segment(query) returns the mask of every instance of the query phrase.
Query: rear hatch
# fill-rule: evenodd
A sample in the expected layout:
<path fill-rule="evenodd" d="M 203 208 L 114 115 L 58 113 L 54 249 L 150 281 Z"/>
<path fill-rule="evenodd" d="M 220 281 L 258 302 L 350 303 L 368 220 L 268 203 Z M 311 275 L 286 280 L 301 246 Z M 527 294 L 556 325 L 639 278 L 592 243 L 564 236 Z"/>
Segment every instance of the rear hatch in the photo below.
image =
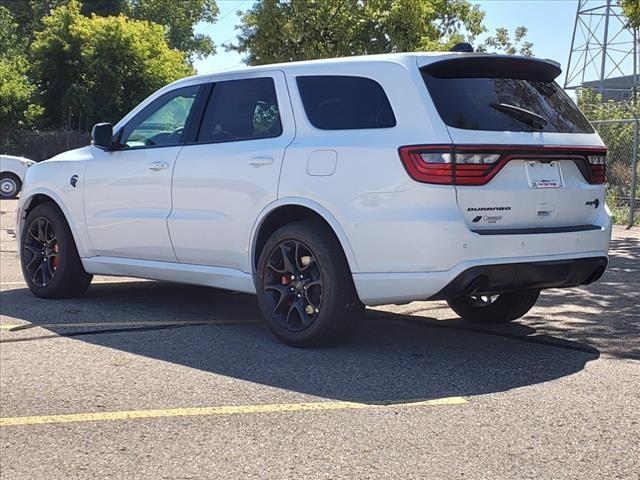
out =
<path fill-rule="evenodd" d="M 444 162 L 451 161 L 451 181 L 455 186 L 458 205 L 470 229 L 487 234 L 526 231 L 559 231 L 586 229 L 593 225 L 604 204 L 604 165 L 606 152 L 600 139 L 578 108 L 554 80 L 560 73 L 560 68 L 554 62 L 518 57 L 479 55 L 460 55 L 429 63 L 421 67 L 421 74 L 439 115 L 447 126 L 452 143 Z"/>

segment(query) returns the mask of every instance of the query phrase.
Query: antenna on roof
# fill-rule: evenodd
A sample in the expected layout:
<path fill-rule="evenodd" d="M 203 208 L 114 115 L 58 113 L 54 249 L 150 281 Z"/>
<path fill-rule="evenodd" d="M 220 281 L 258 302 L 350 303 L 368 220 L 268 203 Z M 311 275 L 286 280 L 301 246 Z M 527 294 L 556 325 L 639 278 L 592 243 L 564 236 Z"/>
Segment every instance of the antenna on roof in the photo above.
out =
<path fill-rule="evenodd" d="M 470 53 L 474 52 L 474 50 L 471 44 L 464 42 L 455 45 L 449 49 L 449 51 L 454 52 L 463 52 Z"/>

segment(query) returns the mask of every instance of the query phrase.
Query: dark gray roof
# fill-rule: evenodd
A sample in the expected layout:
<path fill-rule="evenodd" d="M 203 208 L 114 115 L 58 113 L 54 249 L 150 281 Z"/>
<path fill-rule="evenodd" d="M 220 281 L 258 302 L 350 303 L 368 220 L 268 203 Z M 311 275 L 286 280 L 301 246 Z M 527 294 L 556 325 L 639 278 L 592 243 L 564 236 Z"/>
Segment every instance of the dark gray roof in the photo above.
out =
<path fill-rule="evenodd" d="M 624 90 L 631 89 L 634 84 L 634 75 L 626 75 L 628 76 L 613 77 L 605 79 L 604 84 L 606 89 L 619 89 Z M 598 79 L 593 81 L 587 81 L 582 83 L 582 87 L 599 87 L 600 82 Z M 636 85 L 638 85 L 638 79 L 636 76 Z"/>

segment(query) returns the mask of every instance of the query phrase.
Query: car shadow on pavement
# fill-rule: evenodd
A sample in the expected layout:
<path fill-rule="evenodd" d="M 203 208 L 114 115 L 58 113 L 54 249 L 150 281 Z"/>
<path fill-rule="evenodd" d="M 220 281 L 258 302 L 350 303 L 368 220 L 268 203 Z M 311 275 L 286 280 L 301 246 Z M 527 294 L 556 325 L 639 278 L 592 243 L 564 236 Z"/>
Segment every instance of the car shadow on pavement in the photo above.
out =
<path fill-rule="evenodd" d="M 625 358 L 640 360 L 640 238 L 635 235 L 624 238 L 614 238 L 610 245 L 610 264 L 602 279 L 593 285 L 566 290 L 562 289 L 545 291 L 533 312 L 526 317 L 524 321 L 528 326 L 552 336 L 557 336 L 592 345 L 608 355 Z"/>
<path fill-rule="evenodd" d="M 534 328 L 517 323 L 482 330 L 457 319 L 439 320 L 429 317 L 369 310 L 351 343 L 337 347 L 314 350 L 293 349 L 278 343 L 262 323 L 246 324 L 261 317 L 254 297 L 205 288 L 154 282 L 130 282 L 93 285 L 86 296 L 80 299 L 57 301 L 34 299 L 26 289 L 4 291 L 0 295 L 3 314 L 43 326 L 57 335 L 73 337 L 77 340 L 222 375 L 324 398 L 369 403 L 400 402 L 456 396 L 470 396 L 499 392 L 558 379 L 581 371 L 589 361 L 597 359 L 601 353 L 593 347 L 547 335 L 540 336 Z M 230 325 L 152 326 L 109 328 L 109 322 L 172 321 L 213 321 L 217 319 L 238 322 Z M 13 331 L 3 335 L 3 342 L 43 339 L 42 330 L 23 330 L 20 338 L 12 340 Z M 76 322 L 105 322 L 105 328 L 67 328 Z M 49 327 L 50 323 L 64 323 L 66 328 Z"/>

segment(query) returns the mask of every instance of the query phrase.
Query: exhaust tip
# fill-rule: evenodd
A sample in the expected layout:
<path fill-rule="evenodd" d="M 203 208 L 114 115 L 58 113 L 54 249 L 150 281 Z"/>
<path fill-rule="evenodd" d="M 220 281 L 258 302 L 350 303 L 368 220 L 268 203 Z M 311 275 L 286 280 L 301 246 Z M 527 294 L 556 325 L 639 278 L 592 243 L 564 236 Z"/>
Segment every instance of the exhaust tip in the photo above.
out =
<path fill-rule="evenodd" d="M 584 283 L 584 285 L 588 285 L 600 279 L 604 272 L 606 267 L 600 266 L 590 275 Z"/>

